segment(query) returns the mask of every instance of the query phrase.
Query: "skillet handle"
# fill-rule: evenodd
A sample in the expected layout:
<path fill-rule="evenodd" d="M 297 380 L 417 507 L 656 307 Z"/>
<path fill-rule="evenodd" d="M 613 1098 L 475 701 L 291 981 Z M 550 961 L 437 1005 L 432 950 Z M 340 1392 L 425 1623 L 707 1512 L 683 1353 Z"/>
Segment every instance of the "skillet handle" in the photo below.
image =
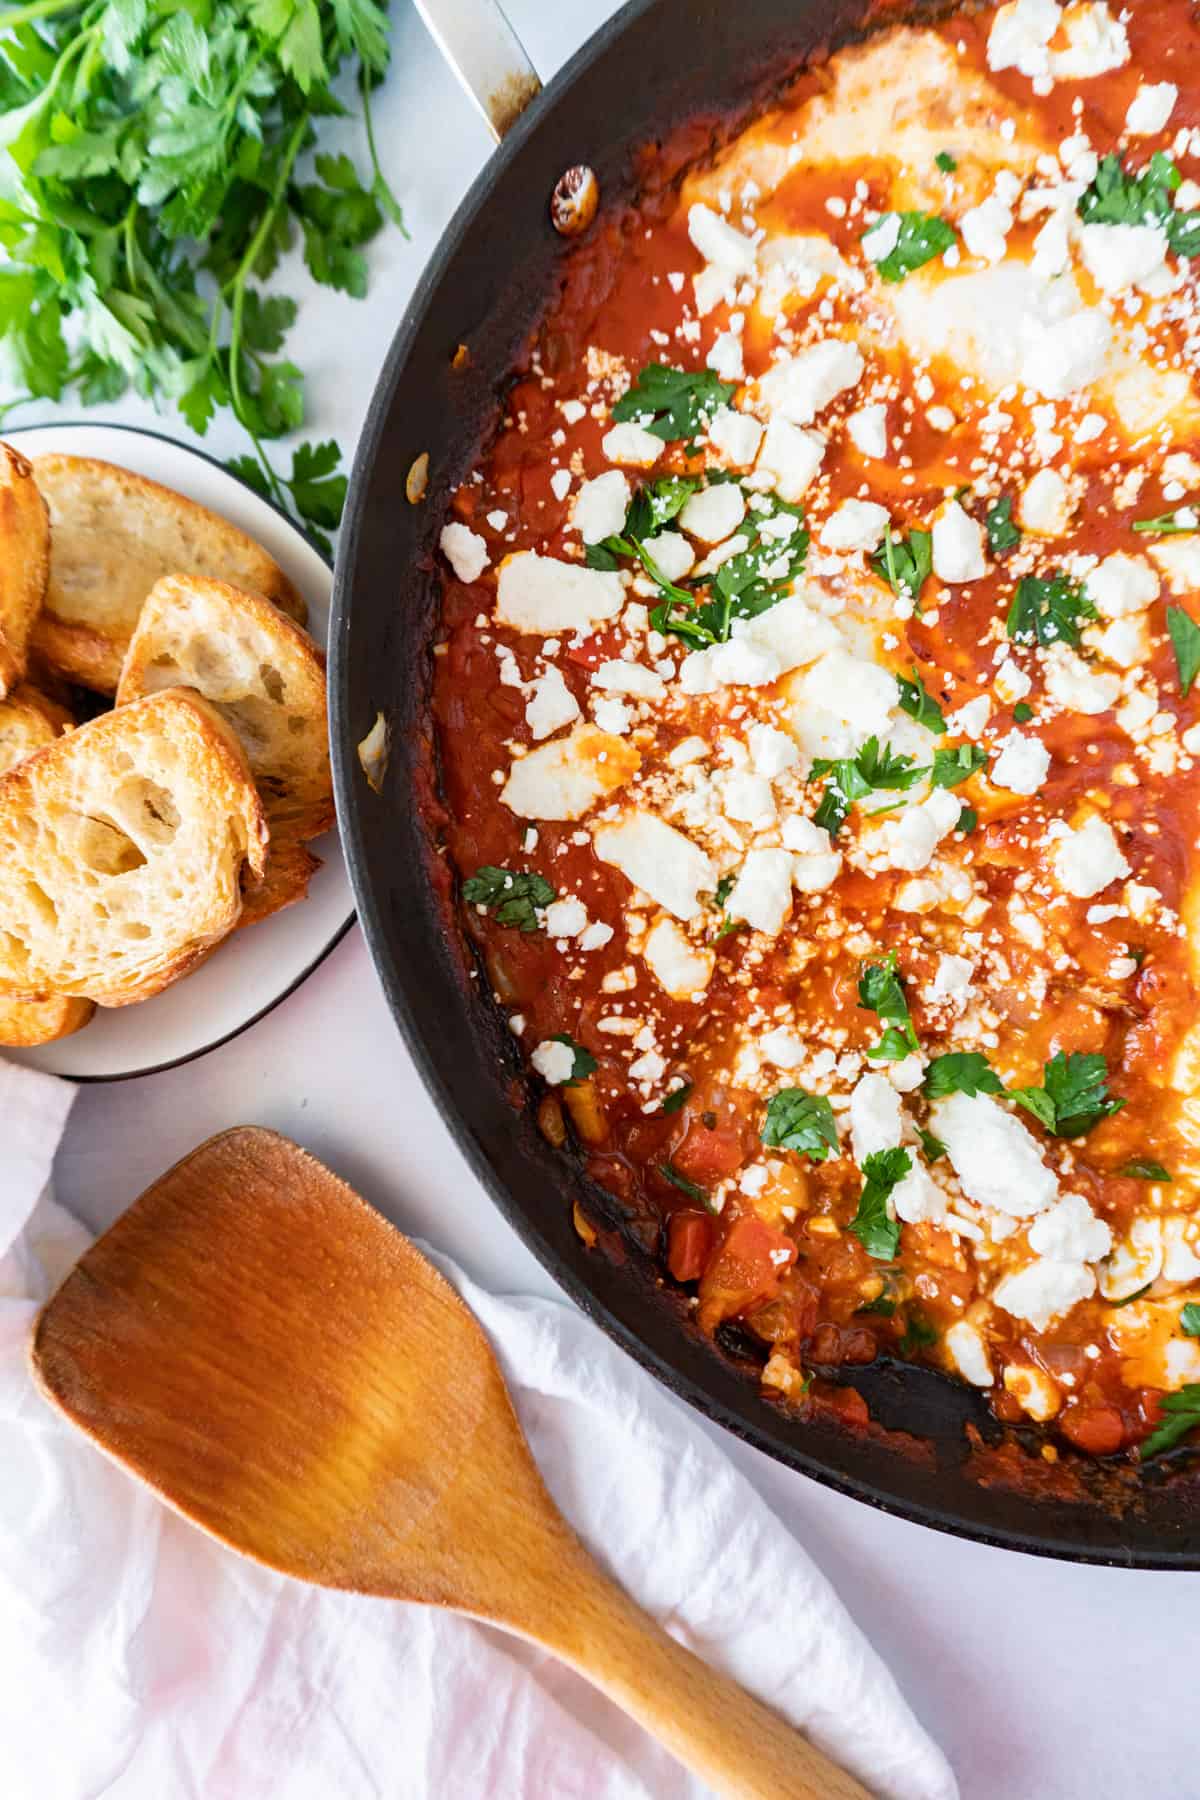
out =
<path fill-rule="evenodd" d="M 541 80 L 497 0 L 416 0 L 416 7 L 452 71 L 499 142 L 541 89 Z"/>

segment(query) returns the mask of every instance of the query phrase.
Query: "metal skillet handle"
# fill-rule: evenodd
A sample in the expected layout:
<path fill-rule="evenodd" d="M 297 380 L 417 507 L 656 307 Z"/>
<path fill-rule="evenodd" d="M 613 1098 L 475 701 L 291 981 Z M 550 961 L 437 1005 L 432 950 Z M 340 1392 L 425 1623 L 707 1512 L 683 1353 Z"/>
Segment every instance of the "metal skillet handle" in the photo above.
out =
<path fill-rule="evenodd" d="M 519 39 L 496 0 L 415 0 L 416 7 L 451 69 L 499 142 L 540 90 L 542 83 Z"/>

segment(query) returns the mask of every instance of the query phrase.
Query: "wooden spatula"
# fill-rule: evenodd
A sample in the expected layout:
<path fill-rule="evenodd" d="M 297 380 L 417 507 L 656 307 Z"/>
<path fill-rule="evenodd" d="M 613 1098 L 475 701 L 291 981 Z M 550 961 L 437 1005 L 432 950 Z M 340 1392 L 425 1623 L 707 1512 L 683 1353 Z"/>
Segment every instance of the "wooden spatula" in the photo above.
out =
<path fill-rule="evenodd" d="M 186 1517 L 239 1552 L 288 1575 L 324 1586 L 452 1608 L 532 1639 L 575 1668 L 720 1793 L 770 1800 L 865 1800 L 865 1792 L 771 1710 L 677 1644 L 606 1577 L 554 1506 L 535 1468 L 487 1339 L 459 1296 L 400 1233 L 306 1152 L 273 1133 L 247 1126 L 212 1139 L 161 1178 L 85 1256 L 39 1316 L 32 1345 L 33 1370 L 46 1396 L 101 1447 Z"/>

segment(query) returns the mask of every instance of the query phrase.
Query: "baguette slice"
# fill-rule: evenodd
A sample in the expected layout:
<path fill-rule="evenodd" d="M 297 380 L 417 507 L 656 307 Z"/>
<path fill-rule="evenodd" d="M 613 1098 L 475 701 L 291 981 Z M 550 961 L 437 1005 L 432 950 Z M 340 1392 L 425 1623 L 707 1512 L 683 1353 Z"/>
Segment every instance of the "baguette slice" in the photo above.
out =
<path fill-rule="evenodd" d="M 264 595 L 301 622 L 306 615 L 303 601 L 276 563 L 251 538 L 209 510 L 144 477 L 96 459 L 50 454 L 34 459 L 34 475 L 49 508 L 51 531 L 49 578 L 45 604 L 34 633 L 34 646 L 53 669 L 72 680 L 103 693 L 115 693 L 125 653 L 146 595 L 161 576 L 179 570 L 230 581 Z"/>
<path fill-rule="evenodd" d="M 68 710 L 26 683 L 21 683 L 0 704 L 0 775 L 5 774 L 24 759 L 71 729 L 74 722 Z"/>
<path fill-rule="evenodd" d="M 237 737 L 214 710 L 196 694 L 176 688 L 105 714 L 34 754 L 0 779 L 0 985 L 15 991 L 85 997 L 110 1008 L 149 998 L 194 967 L 234 928 L 242 911 L 242 870 L 262 878 L 268 833 L 258 795 Z"/>
<path fill-rule="evenodd" d="M 0 1046 L 26 1048 L 39 1046 L 73 1034 L 89 1022 L 96 1009 L 90 1000 L 54 995 L 21 995 L 0 988 Z"/>
<path fill-rule="evenodd" d="M 47 590 L 50 540 L 47 508 L 35 482 L 31 464 L 7 444 L 0 444 L 0 577 L 0 699 L 4 698 L 25 675 L 30 634 Z"/>
<path fill-rule="evenodd" d="M 118 707 L 170 685 L 195 688 L 217 709 L 240 738 L 265 807 L 274 842 L 286 839 L 295 846 L 329 829 L 334 819 L 328 736 L 324 655 L 305 632 L 268 601 L 220 581 L 170 575 L 157 582 L 146 599 L 126 657 L 117 694 Z"/>

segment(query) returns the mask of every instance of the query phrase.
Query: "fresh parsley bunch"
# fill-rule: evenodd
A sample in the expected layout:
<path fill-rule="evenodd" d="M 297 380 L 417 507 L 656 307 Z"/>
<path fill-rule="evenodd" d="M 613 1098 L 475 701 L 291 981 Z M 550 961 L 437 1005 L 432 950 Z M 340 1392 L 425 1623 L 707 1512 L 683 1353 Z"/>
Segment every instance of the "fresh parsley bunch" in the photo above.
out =
<path fill-rule="evenodd" d="M 307 267 L 317 281 L 361 298 L 368 278 L 362 248 L 388 217 L 402 227 L 401 213 L 379 167 L 371 124 L 370 91 L 388 65 L 387 19 L 375 0 L 33 0 L 0 13 L 0 331 L 24 391 L 12 405 L 33 397 L 58 400 L 72 387 L 87 404 L 113 400 L 130 387 L 154 401 L 174 401 L 193 430 L 203 434 L 217 409 L 229 407 L 249 435 L 253 452 L 229 466 L 302 522 L 319 544 L 339 521 L 347 485 L 336 444 L 301 445 L 288 477 L 272 465 L 263 445 L 303 425 L 303 374 L 280 350 L 298 309 L 294 297 L 263 291 L 285 248 L 301 234 Z M 357 71 L 371 175 L 365 187 L 348 156 L 316 155 L 312 182 L 298 177 L 300 156 L 316 143 L 321 120 L 347 111 L 333 89 L 340 69 Z"/>

